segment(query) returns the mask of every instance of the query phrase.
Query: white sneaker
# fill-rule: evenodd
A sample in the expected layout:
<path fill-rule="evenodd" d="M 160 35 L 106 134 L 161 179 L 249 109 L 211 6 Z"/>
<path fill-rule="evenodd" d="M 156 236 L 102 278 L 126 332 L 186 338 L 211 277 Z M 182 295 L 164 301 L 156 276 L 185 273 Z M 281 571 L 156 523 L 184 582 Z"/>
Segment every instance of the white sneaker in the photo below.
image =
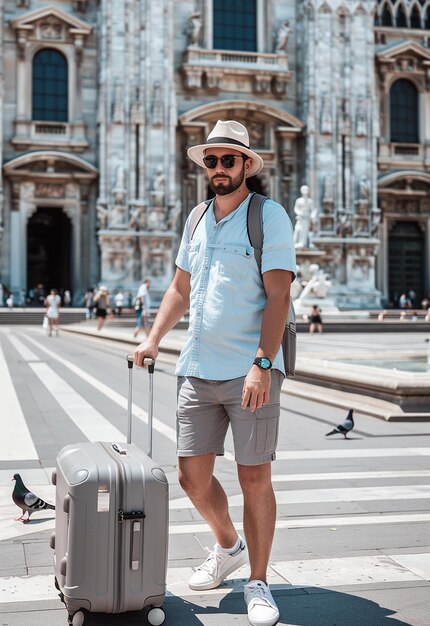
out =
<path fill-rule="evenodd" d="M 252 580 L 245 584 L 244 589 L 244 596 L 247 607 L 249 623 L 253 626 L 273 626 L 278 622 L 280 615 L 276 604 L 268 586 L 263 581 L 257 580 Z"/>
<path fill-rule="evenodd" d="M 241 540 L 239 548 L 235 554 L 230 554 L 223 552 L 212 551 L 204 563 L 194 572 L 189 581 L 189 587 L 194 590 L 207 590 L 215 588 L 219 586 L 227 576 L 246 563 L 248 559 L 247 549 L 245 543 Z"/>

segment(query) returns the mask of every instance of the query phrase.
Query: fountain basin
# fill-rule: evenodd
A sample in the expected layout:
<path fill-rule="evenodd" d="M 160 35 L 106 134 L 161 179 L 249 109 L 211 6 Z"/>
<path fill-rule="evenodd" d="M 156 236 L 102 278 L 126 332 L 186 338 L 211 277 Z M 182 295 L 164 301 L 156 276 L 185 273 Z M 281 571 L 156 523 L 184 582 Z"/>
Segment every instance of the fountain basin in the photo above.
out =
<path fill-rule="evenodd" d="M 301 356 L 297 359 L 296 372 L 296 380 L 303 382 L 380 399 L 392 403 L 401 409 L 401 413 L 406 419 L 409 414 L 413 419 L 420 416 L 424 419 L 430 419 L 430 371 L 428 371 L 427 354 L 423 352 L 417 353 L 402 353 L 385 351 L 377 359 L 368 352 L 359 354 L 355 353 L 352 359 L 350 353 L 335 353 L 332 357 L 325 354 L 321 359 L 316 355 Z M 423 371 L 414 371 L 416 367 L 424 367 Z M 385 419 L 397 418 L 394 411 L 392 417 L 385 417 Z M 391 363 L 392 367 L 387 366 Z"/>

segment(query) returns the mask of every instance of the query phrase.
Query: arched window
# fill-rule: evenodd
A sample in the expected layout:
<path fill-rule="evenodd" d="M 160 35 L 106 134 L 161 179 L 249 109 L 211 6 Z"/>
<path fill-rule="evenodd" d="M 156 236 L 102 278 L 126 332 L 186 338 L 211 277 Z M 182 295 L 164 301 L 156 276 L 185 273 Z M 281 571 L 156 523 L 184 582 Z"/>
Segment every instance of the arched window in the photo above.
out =
<path fill-rule="evenodd" d="M 422 28 L 421 27 L 421 20 L 420 13 L 419 9 L 417 5 L 415 5 L 412 10 L 411 14 L 410 21 L 411 28 L 418 29 Z"/>
<path fill-rule="evenodd" d="M 44 49 L 36 53 L 33 59 L 32 94 L 32 119 L 39 121 L 49 121 L 68 122 L 68 66 L 66 58 L 59 51 L 52 49 Z"/>
<path fill-rule="evenodd" d="M 253 51 L 257 51 L 257 30 L 256 25 L 257 21 L 256 0 L 217 0 L 213 0 L 213 45 L 214 49 Z"/>
<path fill-rule="evenodd" d="M 390 128 L 391 142 L 396 143 L 419 143 L 418 122 L 418 92 L 416 87 L 411 81 L 404 79 L 398 79 L 392 86 L 390 92 Z"/>
<path fill-rule="evenodd" d="M 383 9 L 381 18 L 382 26 L 391 27 L 393 26 L 393 23 L 392 14 L 387 3 L 386 2 L 383 8 Z"/>
<path fill-rule="evenodd" d="M 402 5 L 400 5 L 397 12 L 396 19 L 396 26 L 399 28 L 407 28 L 407 21 L 406 14 Z"/>

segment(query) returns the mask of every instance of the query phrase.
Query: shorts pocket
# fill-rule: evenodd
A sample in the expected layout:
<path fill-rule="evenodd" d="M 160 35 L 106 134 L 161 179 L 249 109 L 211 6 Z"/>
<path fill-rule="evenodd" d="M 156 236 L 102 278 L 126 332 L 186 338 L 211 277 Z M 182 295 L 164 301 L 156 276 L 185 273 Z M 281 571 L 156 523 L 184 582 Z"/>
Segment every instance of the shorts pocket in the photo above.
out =
<path fill-rule="evenodd" d="M 279 418 L 279 405 L 268 405 L 261 408 L 256 411 L 256 436 L 255 440 L 256 452 L 260 454 L 273 452 L 276 447 L 278 438 Z"/>

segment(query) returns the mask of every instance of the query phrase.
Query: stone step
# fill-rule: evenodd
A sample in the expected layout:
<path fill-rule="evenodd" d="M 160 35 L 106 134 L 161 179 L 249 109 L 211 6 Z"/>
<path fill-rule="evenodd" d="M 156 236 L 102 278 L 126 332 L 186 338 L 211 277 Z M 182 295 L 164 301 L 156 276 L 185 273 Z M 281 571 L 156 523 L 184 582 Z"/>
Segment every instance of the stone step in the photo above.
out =
<path fill-rule="evenodd" d="M 16 307 L 11 310 L 7 309 L 0 309 L 0 325 L 31 324 L 31 325 L 42 324 L 46 309 L 44 308 L 30 308 L 26 309 Z M 60 318 L 61 324 L 70 324 L 80 322 L 85 320 L 85 309 L 77 309 L 70 308 L 66 309 L 62 309 L 60 313 Z"/>

